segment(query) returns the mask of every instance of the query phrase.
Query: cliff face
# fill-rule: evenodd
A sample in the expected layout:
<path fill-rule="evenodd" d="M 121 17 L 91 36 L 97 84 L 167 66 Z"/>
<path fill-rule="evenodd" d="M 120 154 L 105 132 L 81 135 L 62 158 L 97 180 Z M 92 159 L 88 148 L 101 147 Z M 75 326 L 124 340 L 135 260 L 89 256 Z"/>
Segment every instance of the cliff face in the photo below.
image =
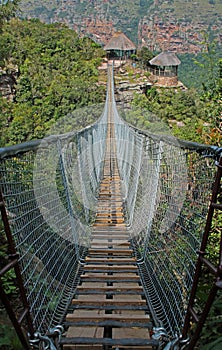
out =
<path fill-rule="evenodd" d="M 141 44 L 148 46 L 152 50 L 167 50 L 179 53 L 197 53 L 201 51 L 202 47 L 201 43 L 203 40 L 203 33 L 206 32 L 211 35 L 221 44 L 222 40 L 221 30 L 222 26 L 222 19 L 221 15 L 222 11 L 222 4 L 220 1 L 210 0 L 203 0 L 194 2 L 189 0 L 171 0 L 166 1 L 156 1 L 156 5 L 153 6 L 149 14 L 140 19 L 138 30 L 138 39 Z"/>
<path fill-rule="evenodd" d="M 8 100 L 13 101 L 13 100 L 15 96 L 15 89 L 17 74 L 15 73 L 7 73 L 1 70 L 0 71 L 0 95 Z"/>
<path fill-rule="evenodd" d="M 48 23 L 57 22 L 62 22 L 79 33 L 79 35 L 86 35 L 90 36 L 99 43 L 106 44 L 115 31 L 120 30 L 124 32 L 129 38 L 140 46 L 147 46 L 152 50 L 161 50 L 166 49 L 180 53 L 196 53 L 201 50 L 202 32 L 206 31 L 215 37 L 220 44 L 222 43 L 222 37 L 221 33 L 222 25 L 222 4 L 221 0 L 198 0 L 194 2 L 190 0 L 129 0 L 125 1 L 113 0 L 51 0 L 46 2 L 43 0 L 21 0 L 21 8 L 24 17 L 37 17 L 41 20 Z"/>

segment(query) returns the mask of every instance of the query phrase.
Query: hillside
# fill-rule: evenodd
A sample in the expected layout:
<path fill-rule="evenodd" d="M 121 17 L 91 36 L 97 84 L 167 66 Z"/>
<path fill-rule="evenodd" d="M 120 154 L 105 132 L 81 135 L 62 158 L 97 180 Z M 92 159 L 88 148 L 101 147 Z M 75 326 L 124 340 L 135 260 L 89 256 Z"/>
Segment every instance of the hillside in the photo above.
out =
<path fill-rule="evenodd" d="M 154 50 L 167 49 L 182 53 L 196 53 L 200 51 L 200 43 L 202 39 L 202 32 L 207 31 L 210 35 L 215 37 L 220 44 L 222 40 L 221 30 L 222 28 L 222 2 L 219 0 L 199 0 L 195 1 L 187 0 L 129 0 L 121 2 L 117 0 L 51 0 L 46 2 L 42 0 L 22 0 L 21 5 L 22 17 L 38 18 L 45 23 L 60 22 L 66 23 L 70 28 L 74 29 L 81 35 L 86 35 L 90 36 L 95 40 L 101 43 L 106 43 L 113 33 L 118 30 L 122 30 L 134 41 L 139 45 L 145 45 Z"/>
<path fill-rule="evenodd" d="M 99 117 L 89 113 L 86 117 L 79 115 L 71 118 L 72 112 L 87 105 L 98 104 L 105 100 L 105 87 L 99 83 L 98 68 L 102 60 L 103 50 L 88 38 L 79 38 L 75 32 L 59 24 L 44 24 L 37 20 L 23 21 L 13 18 L 10 22 L 6 22 L 2 29 L 0 47 L 0 125 L 1 129 L 0 136 L 0 146 L 15 144 L 21 142 L 37 138 L 42 138 L 58 120 L 68 115 L 70 118 L 68 127 L 72 130 L 81 128 L 91 123 Z"/>

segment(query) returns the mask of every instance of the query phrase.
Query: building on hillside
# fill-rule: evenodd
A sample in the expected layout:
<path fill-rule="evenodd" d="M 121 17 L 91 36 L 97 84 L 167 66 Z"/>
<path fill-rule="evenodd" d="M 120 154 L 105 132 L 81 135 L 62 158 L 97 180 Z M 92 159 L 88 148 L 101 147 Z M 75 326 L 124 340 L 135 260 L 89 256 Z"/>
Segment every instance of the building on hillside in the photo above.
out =
<path fill-rule="evenodd" d="M 105 46 L 104 49 L 107 53 L 108 60 L 109 59 L 126 59 L 136 52 L 136 47 L 135 45 L 124 33 L 120 32 L 116 32 Z"/>
<path fill-rule="evenodd" d="M 181 62 L 175 54 L 176 53 L 168 52 L 163 52 L 158 55 L 149 61 L 150 67 L 149 69 L 152 74 L 156 77 L 157 77 L 157 84 L 163 86 L 176 86 L 178 83 L 178 66 L 179 66 Z"/>

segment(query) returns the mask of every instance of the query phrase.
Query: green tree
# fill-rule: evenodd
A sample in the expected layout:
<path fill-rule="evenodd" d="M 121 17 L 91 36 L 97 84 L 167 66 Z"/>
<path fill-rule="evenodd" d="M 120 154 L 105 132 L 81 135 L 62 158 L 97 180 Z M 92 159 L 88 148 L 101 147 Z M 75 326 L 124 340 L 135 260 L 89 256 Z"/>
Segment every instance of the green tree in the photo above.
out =
<path fill-rule="evenodd" d="M 176 91 L 173 89 L 166 89 L 158 90 L 154 87 L 147 91 L 147 95 L 138 95 L 134 97 L 133 105 L 143 109 L 148 110 L 154 114 L 159 120 L 164 122 L 167 127 L 171 128 L 173 135 L 179 138 L 192 141 L 203 142 L 203 137 L 204 133 L 209 131 L 211 125 L 208 117 L 209 115 L 204 101 L 202 101 L 198 93 L 193 89 L 185 91 Z M 132 120 L 132 123 L 136 126 L 138 126 L 138 120 Z M 140 118 L 145 120 L 142 114 Z M 143 122 L 140 119 L 140 125 Z M 213 127 L 213 120 L 212 125 Z"/>
<path fill-rule="evenodd" d="M 10 37 L 10 49 L 8 61 L 11 66 L 18 67 L 18 75 L 16 87 L 16 94 L 9 121 L 6 128 L 4 111 L 0 114 L 0 118 L 4 126 L 3 131 L 3 142 L 12 144 L 35 138 L 42 138 L 50 129 L 55 122 L 70 113 L 77 108 L 104 101 L 105 97 L 105 87 L 98 84 L 99 73 L 98 68 L 104 54 L 103 49 L 89 39 L 83 38 L 79 38 L 75 32 L 60 24 L 45 25 L 38 20 L 24 21 L 14 19 L 4 24 L 4 38 Z M 86 125 L 79 121 L 82 127 Z"/>
<path fill-rule="evenodd" d="M 149 62 L 154 56 L 153 52 L 148 49 L 148 48 L 144 46 L 144 47 L 140 48 L 142 49 L 138 51 L 137 54 L 138 61 L 141 62 L 142 66 L 145 68 L 147 68 L 149 66 Z"/>
<path fill-rule="evenodd" d="M 16 13 L 18 10 L 18 5 L 20 1 L 21 0 L 1 0 L 0 3 L 0 32 L 1 32 L 4 21 L 8 20 L 13 17 L 14 17 Z"/>
<path fill-rule="evenodd" d="M 216 40 L 212 40 L 210 37 L 209 33 L 204 31 L 202 34 L 203 39 L 201 43 L 202 49 L 200 56 L 199 55 L 200 59 L 195 59 L 194 57 L 194 63 L 199 66 L 202 70 L 202 73 L 204 77 L 204 79 L 202 83 L 202 88 L 204 92 L 210 94 L 210 93 L 213 95 L 217 85 L 218 73 L 218 69 L 216 59 L 216 53 L 217 45 Z"/>

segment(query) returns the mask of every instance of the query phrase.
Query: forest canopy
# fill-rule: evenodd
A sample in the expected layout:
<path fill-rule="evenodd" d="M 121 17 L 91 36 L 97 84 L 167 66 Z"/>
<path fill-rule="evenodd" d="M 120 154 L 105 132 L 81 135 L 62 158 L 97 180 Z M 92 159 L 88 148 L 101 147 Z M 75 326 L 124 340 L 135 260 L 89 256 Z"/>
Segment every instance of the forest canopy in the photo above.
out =
<path fill-rule="evenodd" d="M 1 146 L 9 144 L 13 144 L 36 138 L 42 138 L 56 121 L 74 110 L 83 106 L 100 102 L 104 100 L 105 92 L 104 86 L 98 84 L 98 67 L 104 54 L 103 49 L 88 38 L 79 38 L 75 32 L 60 24 L 45 25 L 38 20 L 21 20 L 14 18 L 2 24 L 2 30 L 0 46 L 0 65 L 2 69 L 0 73 L 0 78 L 4 79 L 4 75 L 13 82 L 12 98 L 7 99 L 0 97 Z M 81 120 L 76 120 L 76 128 L 82 128 Z M 87 124 L 92 122 L 90 115 Z"/>

